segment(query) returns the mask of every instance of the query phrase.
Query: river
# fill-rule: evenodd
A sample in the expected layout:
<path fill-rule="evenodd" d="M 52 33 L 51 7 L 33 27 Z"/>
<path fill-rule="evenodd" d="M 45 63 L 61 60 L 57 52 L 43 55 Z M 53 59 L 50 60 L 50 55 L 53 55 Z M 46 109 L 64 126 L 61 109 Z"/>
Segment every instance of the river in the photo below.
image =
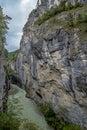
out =
<path fill-rule="evenodd" d="M 32 122 L 33 123 L 34 123 L 39 126 L 39 128 L 38 126 L 39 130 L 43 129 L 44 130 L 51 130 L 49 129 L 44 117 L 38 110 L 38 108 L 36 104 L 32 100 L 25 97 L 26 93 L 23 89 L 20 88 L 15 85 L 11 85 L 11 89 L 9 93 L 9 102 L 10 102 L 12 103 L 8 105 L 12 105 L 11 110 L 13 106 L 13 109 L 16 109 L 13 111 L 20 113 L 20 117 L 23 119 L 26 119 Z"/>

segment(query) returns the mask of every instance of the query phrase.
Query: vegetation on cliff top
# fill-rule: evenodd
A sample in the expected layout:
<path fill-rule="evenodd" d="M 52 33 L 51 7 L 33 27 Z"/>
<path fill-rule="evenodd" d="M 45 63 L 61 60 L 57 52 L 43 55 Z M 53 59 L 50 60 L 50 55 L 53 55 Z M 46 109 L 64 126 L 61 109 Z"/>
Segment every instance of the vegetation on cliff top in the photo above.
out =
<path fill-rule="evenodd" d="M 40 25 L 52 17 L 53 17 L 58 14 L 59 14 L 64 11 L 67 11 L 78 8 L 83 6 L 83 5 L 77 2 L 75 3 L 77 4 L 73 5 L 69 2 L 64 2 L 64 1 L 60 3 L 61 4 L 55 7 L 53 7 L 45 13 L 40 17 L 38 19 L 35 23 L 36 25 Z"/>
<path fill-rule="evenodd" d="M 79 34 L 81 34 L 80 41 L 82 42 L 87 41 L 87 12 L 86 14 L 87 10 L 87 5 L 81 5 L 83 6 L 78 5 L 76 6 L 74 7 L 76 8 L 70 8 L 72 9 L 68 8 L 71 10 L 64 11 L 60 13 L 56 14 L 58 15 L 54 15 L 51 17 L 49 17 L 49 19 L 44 19 L 42 18 L 43 16 L 45 17 L 47 15 L 47 17 L 49 16 L 47 14 L 50 14 L 48 12 L 50 12 L 51 14 L 51 12 L 53 8 L 51 9 L 40 17 L 35 23 L 35 25 L 40 25 L 38 24 L 38 23 L 40 19 L 40 18 L 43 19 L 41 23 L 42 25 L 41 27 L 44 26 L 44 30 L 39 36 L 39 38 L 37 34 L 35 34 L 39 40 L 41 42 L 46 35 L 50 31 L 54 32 L 54 31 L 60 27 L 66 30 L 67 31 L 75 29 L 78 29 L 79 30 Z M 36 26 L 38 31 L 38 27 L 39 29 L 41 28 L 37 26 Z M 56 6 L 55 10 L 57 8 Z M 45 23 L 43 24 L 42 23 Z"/>

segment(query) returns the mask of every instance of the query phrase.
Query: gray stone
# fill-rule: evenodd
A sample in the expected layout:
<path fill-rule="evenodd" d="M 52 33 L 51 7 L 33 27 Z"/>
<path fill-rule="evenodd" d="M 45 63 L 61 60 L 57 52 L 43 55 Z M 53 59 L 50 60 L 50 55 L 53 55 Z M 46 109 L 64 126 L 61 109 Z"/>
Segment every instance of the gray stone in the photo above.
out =
<path fill-rule="evenodd" d="M 59 116 L 70 122 L 77 124 L 83 125 L 87 127 L 87 41 L 83 42 L 80 41 L 81 37 L 78 29 L 67 30 L 59 25 L 54 29 L 52 31 L 52 28 L 46 28 L 49 27 L 50 20 L 49 20 L 40 26 L 39 27 L 35 26 L 34 25 L 35 20 L 45 11 L 46 11 L 51 7 L 49 6 L 54 6 L 54 0 L 50 1 L 49 0 L 45 0 L 43 4 L 41 1 L 38 1 L 37 9 L 32 12 L 24 28 L 24 33 L 21 42 L 20 52 L 19 52 L 16 63 L 15 64 L 15 68 L 19 77 L 21 80 L 23 85 L 26 85 L 26 88 L 27 96 L 40 103 L 48 102 L 52 103 L 53 108 L 58 116 Z M 38 12 L 38 16 L 35 14 Z M 58 16 L 62 18 L 62 13 L 61 16 Z M 75 2 L 71 0 L 72 3 Z M 67 15 L 66 13 L 65 16 Z"/>

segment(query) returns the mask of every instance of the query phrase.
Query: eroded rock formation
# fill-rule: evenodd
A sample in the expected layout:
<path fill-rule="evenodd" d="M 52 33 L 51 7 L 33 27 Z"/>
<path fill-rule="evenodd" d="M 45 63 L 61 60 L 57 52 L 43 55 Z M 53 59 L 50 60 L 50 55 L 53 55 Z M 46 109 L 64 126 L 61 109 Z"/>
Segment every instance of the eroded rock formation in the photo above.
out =
<path fill-rule="evenodd" d="M 6 102 L 7 98 L 6 100 L 7 96 L 7 92 L 6 79 L 6 71 L 5 64 L 6 66 L 5 56 L 3 52 L 5 51 L 4 48 L 1 37 L 0 38 L 0 110 L 2 111 L 4 107 L 3 104 Z"/>
<path fill-rule="evenodd" d="M 3 111 L 5 107 L 7 99 L 8 91 L 8 82 L 6 74 L 6 69 L 7 71 L 6 64 L 6 60 L 5 53 L 4 43 L 5 39 L 4 34 L 5 29 L 4 31 L 5 27 L 4 29 L 5 25 L 4 27 L 5 22 L 3 18 L 2 8 L 0 6 L 0 111 Z"/>
<path fill-rule="evenodd" d="M 40 103 L 48 102 L 52 103 L 54 109 L 58 116 L 62 117 L 68 121 L 74 123 L 86 126 L 87 128 L 87 41 L 85 37 L 87 34 L 83 35 L 80 32 L 79 28 L 64 28 L 64 24 L 65 18 L 68 14 L 64 12 L 57 16 L 53 19 L 52 18 L 41 25 L 39 26 L 34 25 L 34 23 L 38 18 L 41 14 L 40 12 L 45 9 L 47 4 L 42 8 L 39 5 L 42 2 L 39 2 L 38 6 L 36 10 L 35 10 L 31 13 L 27 22 L 24 28 L 23 36 L 21 41 L 20 48 L 20 52 L 19 52 L 15 66 L 17 73 L 20 78 L 24 87 L 25 85 L 26 87 L 27 96 L 33 99 L 37 102 L 42 102 Z M 74 10 L 73 14 L 77 13 Z M 79 11 L 80 13 L 80 8 Z"/>

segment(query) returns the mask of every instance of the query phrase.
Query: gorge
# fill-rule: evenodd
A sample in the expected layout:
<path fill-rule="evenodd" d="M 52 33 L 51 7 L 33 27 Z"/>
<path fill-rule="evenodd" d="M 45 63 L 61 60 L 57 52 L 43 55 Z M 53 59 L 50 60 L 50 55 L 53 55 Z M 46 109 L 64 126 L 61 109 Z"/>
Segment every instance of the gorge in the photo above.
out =
<path fill-rule="evenodd" d="M 45 1 L 40 4 L 40 6 L 38 3 L 37 9 L 33 10 L 30 15 L 28 20 L 23 30 L 24 30 L 20 46 L 20 48 L 19 52 L 15 66 L 18 76 L 21 80 L 22 84 L 26 86 L 27 97 L 34 99 L 36 102 L 43 103 L 49 102 L 52 104 L 53 108 L 58 116 L 65 119 L 70 122 L 86 126 L 87 125 L 86 108 L 87 99 L 86 95 L 86 91 L 87 81 L 86 83 L 87 75 L 86 76 L 87 68 L 87 42 L 86 35 L 87 35 L 85 30 L 86 26 L 85 22 L 80 23 L 76 20 L 78 16 L 78 14 L 83 15 L 84 12 L 86 12 L 86 7 L 79 7 L 72 9 L 71 9 L 71 16 L 69 15 L 70 11 L 67 11 L 59 13 L 52 17 L 46 20 L 45 20 L 44 20 L 45 14 L 42 18 L 41 15 L 50 8 L 49 1 L 46 0 L 46 3 Z M 70 25 L 70 27 L 66 25 L 66 21 L 71 24 L 72 19 L 75 23 L 75 25 Z M 51 6 L 53 4 L 54 7 L 54 0 L 52 0 Z M 66 20 L 68 19 L 69 20 L 71 17 L 71 22 Z M 43 19 L 44 21 L 43 20 L 41 24 L 39 21 Z M 40 16 L 42 19 L 39 19 Z M 84 24 L 85 28 L 83 26 Z"/>
<path fill-rule="evenodd" d="M 32 99 L 38 104 L 44 105 L 46 104 L 50 104 L 57 117 L 61 120 L 62 118 L 66 122 L 83 126 L 87 129 L 87 12 L 87 0 L 67 0 L 69 1 L 63 0 L 38 0 L 36 9 L 33 10 L 29 16 L 28 20 L 23 29 L 23 35 L 20 44 L 20 48 L 14 55 L 14 61 L 11 62 L 12 69 L 17 73 L 11 76 L 15 76 L 16 82 L 20 82 L 20 87 L 26 91 L 26 97 Z M 0 81 L 0 89 L 1 87 L 0 96 L 2 101 L 3 90 L 2 89 L 5 88 L 5 75 L 3 79 L 3 85 L 1 81 L 2 77 Z M 4 64 L 1 57 L 1 72 L 1 76 L 5 73 L 3 68 Z M 66 130 L 66 128 L 60 130 Z M 2 102 L 0 102 L 2 107 Z M 71 129 L 67 129 L 67 130 L 71 130 Z M 2 53 L 1 56 L 2 58 Z"/>

